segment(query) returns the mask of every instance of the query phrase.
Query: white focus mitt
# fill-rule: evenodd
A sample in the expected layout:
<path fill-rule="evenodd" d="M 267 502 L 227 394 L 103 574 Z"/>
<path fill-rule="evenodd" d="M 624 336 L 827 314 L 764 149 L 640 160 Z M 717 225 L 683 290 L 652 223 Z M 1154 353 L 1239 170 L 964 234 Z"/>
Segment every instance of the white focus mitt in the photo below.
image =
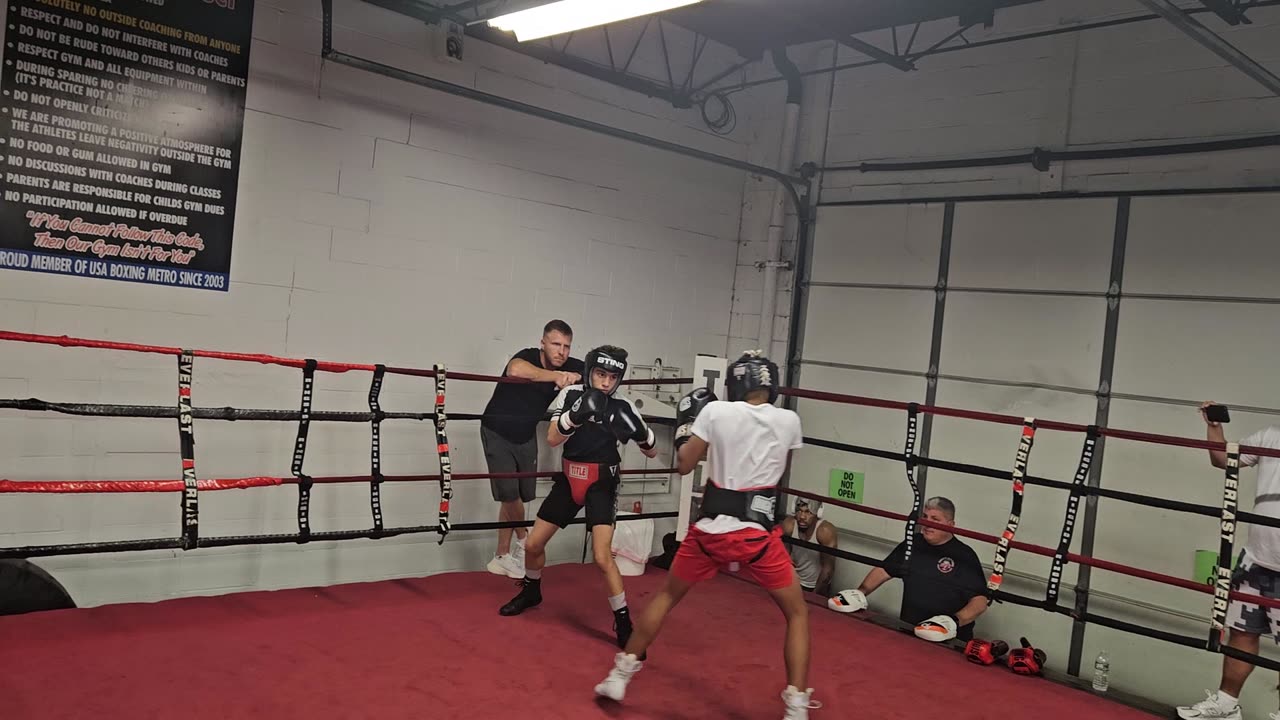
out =
<path fill-rule="evenodd" d="M 914 632 L 917 637 L 932 642 L 943 642 L 956 637 L 957 631 L 957 621 L 950 616 L 940 615 L 925 620 L 915 627 Z"/>
<path fill-rule="evenodd" d="M 868 607 L 867 599 L 862 591 L 855 589 L 841 591 L 828 599 L 828 604 L 829 609 L 839 612 L 846 613 L 852 613 L 864 610 Z"/>

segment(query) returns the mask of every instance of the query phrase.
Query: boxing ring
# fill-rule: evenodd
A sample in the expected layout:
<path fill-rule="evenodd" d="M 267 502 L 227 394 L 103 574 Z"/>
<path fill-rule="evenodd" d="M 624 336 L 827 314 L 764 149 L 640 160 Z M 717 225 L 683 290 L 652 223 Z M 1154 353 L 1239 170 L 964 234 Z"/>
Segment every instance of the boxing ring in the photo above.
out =
<path fill-rule="evenodd" d="M 728 571 L 690 595 L 671 617 L 623 706 L 600 705 L 590 692 L 616 652 L 596 569 L 589 564 L 548 565 L 542 606 L 517 618 L 500 618 L 496 610 L 512 593 L 512 580 L 484 572 L 450 572 L 419 578 L 57 610 L 0 617 L 0 694 L 9 718 L 318 718 L 503 717 L 768 718 L 778 716 L 784 625 L 769 597 Z M 1280 526 L 1280 520 L 1238 511 L 1236 501 L 1241 453 L 1279 457 L 1278 451 L 1153 434 L 790 388 L 787 397 L 902 411 L 906 417 L 903 449 L 874 448 L 805 437 L 808 445 L 902 462 L 915 502 L 905 514 L 786 487 L 785 493 L 904 523 L 902 536 L 910 541 L 917 526 L 932 526 L 995 546 L 989 598 L 1280 670 L 1280 662 L 1239 652 L 1223 643 L 1227 597 L 1278 608 L 1280 602 L 1229 590 L 1237 522 Z M 433 533 L 441 544 L 449 534 L 533 525 L 529 522 L 451 523 L 454 483 L 502 476 L 453 472 L 448 436 L 450 421 L 479 420 L 480 415 L 446 411 L 448 382 L 513 382 L 509 379 L 447 371 L 274 357 L 0 331 L 0 342 L 167 355 L 178 361 L 173 405 L 129 406 L 32 399 L 0 399 L 0 409 L 100 417 L 149 417 L 177 421 L 178 479 L 84 481 L 0 480 L 0 494 L 168 493 L 175 497 L 177 534 L 165 537 L 0 548 L 0 559 L 154 551 L 196 552 L 219 547 L 384 538 Z M 1052 656 L 1044 678 L 1016 676 L 1004 667 L 966 663 L 956 644 L 918 641 L 900 622 L 868 613 L 846 615 L 826 610 L 825 598 L 811 597 L 812 679 L 819 717 L 919 718 L 937 715 L 961 720 L 1002 717 L 1028 710 L 1045 720 L 1086 717 L 1139 718 L 1164 710 L 1114 690 L 1102 698 L 1085 691 L 1086 683 L 1063 674 Z M 1217 578 L 1213 586 L 1070 552 L 1079 502 L 1091 497 L 1220 519 Z M 1094 449 L 1101 438 L 1228 452 L 1220 508 L 1089 486 Z M 1170 633 L 1065 605 L 1059 598 L 1062 569 L 1071 563 L 1203 593 L 1210 632 L 1200 638 Z M 296 422 L 290 475 L 202 479 L 195 462 L 196 420 Z M 196 358 L 275 365 L 302 370 L 299 410 L 255 410 L 195 407 L 191 391 Z M 922 498 L 913 474 L 919 466 L 951 470 L 1011 483 L 1009 522 L 994 535 L 963 527 L 938 526 L 920 517 Z M 1013 426 L 1011 471 L 916 455 L 917 424 L 924 413 Z M 200 533 L 200 499 L 209 492 L 281 492 L 286 484 L 297 488 L 296 533 L 210 536 Z M 363 475 L 313 477 L 305 472 L 309 429 L 314 422 L 364 423 L 370 427 L 370 473 Z M 430 422 L 439 473 L 392 476 L 381 472 L 380 426 L 387 419 Z M 1069 493 L 1060 544 L 1054 549 L 1016 540 L 1026 485 L 1053 487 Z M 360 484 L 368 487 L 370 525 L 354 529 L 315 531 L 309 522 L 312 494 L 331 484 Z M 387 483 L 429 483 L 439 489 L 435 522 L 411 526 L 386 526 L 380 489 Z M 1027 474 L 1036 434 L 1047 430 L 1081 435 L 1080 463 L 1072 481 L 1060 481 Z M 316 373 L 369 373 L 369 412 L 332 412 L 312 407 Z M 433 383 L 435 402 L 431 412 L 387 412 L 379 404 L 382 382 L 390 374 L 418 377 Z M 1019 596 L 1002 588 L 1007 561 L 1014 551 L 1050 557 L 1054 566 L 1042 597 Z M 641 609 L 663 581 L 664 571 L 650 566 L 642 576 L 625 579 L 631 607 Z M 789 542 L 876 567 L 882 560 L 787 538 Z M 687 516 L 676 512 L 622 515 L 619 522 Z M 624 381 L 632 385 L 695 382 L 681 378 Z M 690 495 L 687 475 L 681 497 Z"/>

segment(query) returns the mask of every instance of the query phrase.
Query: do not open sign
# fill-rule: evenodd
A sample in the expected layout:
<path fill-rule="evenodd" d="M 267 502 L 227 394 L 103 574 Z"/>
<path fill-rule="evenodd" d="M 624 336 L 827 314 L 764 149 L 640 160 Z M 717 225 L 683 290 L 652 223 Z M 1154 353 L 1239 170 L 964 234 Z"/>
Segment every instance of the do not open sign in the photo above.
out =
<path fill-rule="evenodd" d="M 864 499 L 864 473 L 836 468 L 832 468 L 830 472 L 829 481 L 829 496 L 845 501 L 856 503 L 862 503 Z"/>

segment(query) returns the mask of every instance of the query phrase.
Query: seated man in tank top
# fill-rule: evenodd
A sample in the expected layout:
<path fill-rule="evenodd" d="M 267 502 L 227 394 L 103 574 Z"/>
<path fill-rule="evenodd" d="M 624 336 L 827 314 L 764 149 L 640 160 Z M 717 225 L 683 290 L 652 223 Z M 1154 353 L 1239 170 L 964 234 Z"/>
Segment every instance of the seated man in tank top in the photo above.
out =
<path fill-rule="evenodd" d="M 838 532 L 835 526 L 823 519 L 823 502 L 798 497 L 794 503 L 793 514 L 783 519 L 783 531 L 785 536 L 832 548 L 838 548 Z M 830 595 L 830 585 L 835 569 L 835 556 L 812 548 L 788 543 L 790 557 L 804 591 Z"/>

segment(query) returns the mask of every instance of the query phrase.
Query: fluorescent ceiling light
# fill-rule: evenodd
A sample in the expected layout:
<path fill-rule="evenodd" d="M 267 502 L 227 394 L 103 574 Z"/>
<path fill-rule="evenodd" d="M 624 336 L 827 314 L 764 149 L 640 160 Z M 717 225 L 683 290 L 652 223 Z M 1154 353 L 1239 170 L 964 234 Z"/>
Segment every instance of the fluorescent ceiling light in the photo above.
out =
<path fill-rule="evenodd" d="M 489 25 L 501 30 L 513 32 L 520 42 L 537 39 L 651 14 L 698 3 L 704 0 L 558 0 L 560 1 L 497 17 L 488 21 Z"/>

